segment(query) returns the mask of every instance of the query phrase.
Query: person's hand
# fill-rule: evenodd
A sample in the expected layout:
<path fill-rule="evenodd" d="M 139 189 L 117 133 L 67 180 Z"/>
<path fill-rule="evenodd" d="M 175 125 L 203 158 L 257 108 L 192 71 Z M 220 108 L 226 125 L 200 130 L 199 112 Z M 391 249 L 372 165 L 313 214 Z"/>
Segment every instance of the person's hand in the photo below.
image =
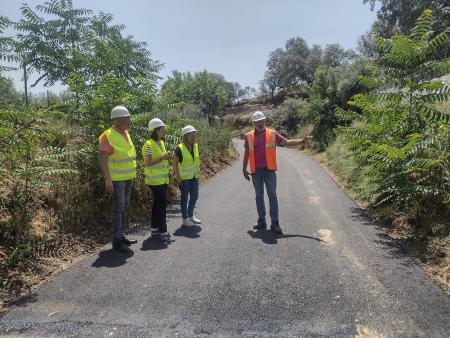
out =
<path fill-rule="evenodd" d="M 113 184 L 111 179 L 105 179 L 105 191 L 110 194 L 113 193 L 114 188 L 113 185 Z"/>
<path fill-rule="evenodd" d="M 250 177 L 248 172 L 245 168 L 243 171 L 243 174 L 246 180 L 249 181 L 250 181 Z"/>
<path fill-rule="evenodd" d="M 169 151 L 165 153 L 162 157 L 163 160 L 170 160 L 172 157 L 172 153 Z"/>

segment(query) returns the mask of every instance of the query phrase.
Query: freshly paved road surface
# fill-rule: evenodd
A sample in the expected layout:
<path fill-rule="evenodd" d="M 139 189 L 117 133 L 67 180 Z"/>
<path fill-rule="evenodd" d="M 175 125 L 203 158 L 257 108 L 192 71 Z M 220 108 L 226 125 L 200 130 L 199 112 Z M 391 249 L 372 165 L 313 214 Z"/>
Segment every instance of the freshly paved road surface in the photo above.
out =
<path fill-rule="evenodd" d="M 337 186 L 317 163 L 295 150 L 279 149 L 278 192 L 281 224 L 285 234 L 277 237 L 268 231 L 254 232 L 251 227 L 256 219 L 253 186 L 242 178 L 241 161 L 201 186 L 198 215 L 203 221 L 202 229 L 181 230 L 179 210 L 174 206 L 170 212 L 169 229 L 175 233 L 176 242 L 167 247 L 148 239 L 148 227 L 134 235 L 140 241 L 133 247 L 134 253 L 129 255 L 114 254 L 108 248 L 62 273 L 38 289 L 35 294 L 16 306 L 0 320 L 0 335 L 49 336 L 164 336 L 321 337 L 354 337 L 358 332 L 390 337 L 450 337 L 450 299 L 430 279 L 420 266 L 383 233 L 368 221 L 354 203 Z M 242 152 L 242 141 L 237 146 Z"/>

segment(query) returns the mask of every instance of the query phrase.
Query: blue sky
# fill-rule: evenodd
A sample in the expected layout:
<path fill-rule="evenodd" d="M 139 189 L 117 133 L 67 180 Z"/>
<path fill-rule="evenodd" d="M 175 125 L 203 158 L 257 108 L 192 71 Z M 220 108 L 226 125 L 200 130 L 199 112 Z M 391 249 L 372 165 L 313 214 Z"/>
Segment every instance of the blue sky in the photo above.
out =
<path fill-rule="evenodd" d="M 166 65 L 159 75 L 165 78 L 174 69 L 192 72 L 206 70 L 223 74 L 228 81 L 234 81 L 257 88 L 257 83 L 263 76 L 269 52 L 279 47 L 283 47 L 286 40 L 292 37 L 299 36 L 305 39 L 309 45 L 316 44 L 324 45 L 338 42 L 346 48 L 355 48 L 359 36 L 368 30 L 375 19 L 375 13 L 370 11 L 369 5 L 363 5 L 363 0 L 163 0 L 129 0 L 125 1 L 113 0 L 74 0 L 75 7 L 112 13 L 116 23 L 125 24 L 127 33 L 133 35 L 136 40 L 148 42 L 152 56 Z M 20 18 L 20 8 L 23 1 L 17 0 L 0 0 L 0 13 L 16 20 Z M 10 73 L 18 88 L 21 88 L 19 73 Z M 33 8 L 45 0 L 28 0 L 27 3 Z M 43 87 L 36 87 L 32 92 L 43 91 Z M 62 86 L 58 86 L 52 90 L 60 90 Z"/>

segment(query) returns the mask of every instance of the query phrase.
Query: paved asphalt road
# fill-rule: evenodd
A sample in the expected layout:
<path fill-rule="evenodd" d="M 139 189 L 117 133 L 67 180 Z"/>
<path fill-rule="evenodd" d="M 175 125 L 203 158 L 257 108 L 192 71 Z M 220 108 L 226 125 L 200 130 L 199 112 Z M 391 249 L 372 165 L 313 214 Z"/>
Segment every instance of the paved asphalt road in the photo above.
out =
<path fill-rule="evenodd" d="M 139 240 L 129 255 L 114 254 L 107 247 L 101 252 L 60 274 L 0 319 L 0 335 L 49 336 L 164 336 L 323 337 L 354 337 L 358 331 L 393 337 L 450 337 L 450 298 L 433 283 L 420 266 L 383 233 L 369 222 L 357 207 L 316 162 L 295 150 L 279 149 L 278 192 L 281 224 L 285 234 L 277 237 L 268 231 L 255 232 L 250 228 L 256 219 L 253 186 L 242 178 L 240 161 L 201 186 L 198 214 L 203 220 L 203 227 L 187 230 L 179 229 L 180 217 L 178 207 L 171 208 L 169 227 L 175 234 L 176 242 L 167 247 L 148 239 L 148 227 L 134 235 Z M 237 146 L 242 152 L 242 141 Z"/>

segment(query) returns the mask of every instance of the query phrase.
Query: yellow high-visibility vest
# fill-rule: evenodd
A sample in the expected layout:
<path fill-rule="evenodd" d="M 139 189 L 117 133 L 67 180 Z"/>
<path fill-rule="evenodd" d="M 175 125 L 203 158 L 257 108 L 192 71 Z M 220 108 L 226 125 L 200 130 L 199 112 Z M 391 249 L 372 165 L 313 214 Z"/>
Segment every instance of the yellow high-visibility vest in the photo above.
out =
<path fill-rule="evenodd" d="M 136 152 L 130 136 L 129 136 L 127 141 L 123 135 L 118 132 L 114 128 L 110 128 L 103 133 L 99 138 L 99 143 L 106 136 L 113 149 L 113 154 L 109 155 L 107 161 L 108 168 L 112 181 L 121 181 L 130 180 L 136 178 Z"/>
<path fill-rule="evenodd" d="M 198 144 L 196 143 L 193 148 L 194 158 L 188 148 L 184 143 L 179 143 L 179 147 L 181 150 L 183 159 L 182 163 L 178 163 L 179 172 L 182 180 L 186 180 L 195 178 L 199 178 L 200 172 L 200 161 Z"/>
<path fill-rule="evenodd" d="M 145 184 L 154 186 L 158 185 L 169 184 L 169 160 L 164 160 L 159 163 L 157 163 L 151 166 L 145 166 L 144 170 L 145 180 Z M 149 139 L 144 145 L 142 149 L 143 155 L 145 159 L 145 150 L 148 146 L 151 149 L 152 159 L 157 159 L 163 156 L 166 152 L 165 142 L 161 141 L 161 150 L 153 139 Z"/>

